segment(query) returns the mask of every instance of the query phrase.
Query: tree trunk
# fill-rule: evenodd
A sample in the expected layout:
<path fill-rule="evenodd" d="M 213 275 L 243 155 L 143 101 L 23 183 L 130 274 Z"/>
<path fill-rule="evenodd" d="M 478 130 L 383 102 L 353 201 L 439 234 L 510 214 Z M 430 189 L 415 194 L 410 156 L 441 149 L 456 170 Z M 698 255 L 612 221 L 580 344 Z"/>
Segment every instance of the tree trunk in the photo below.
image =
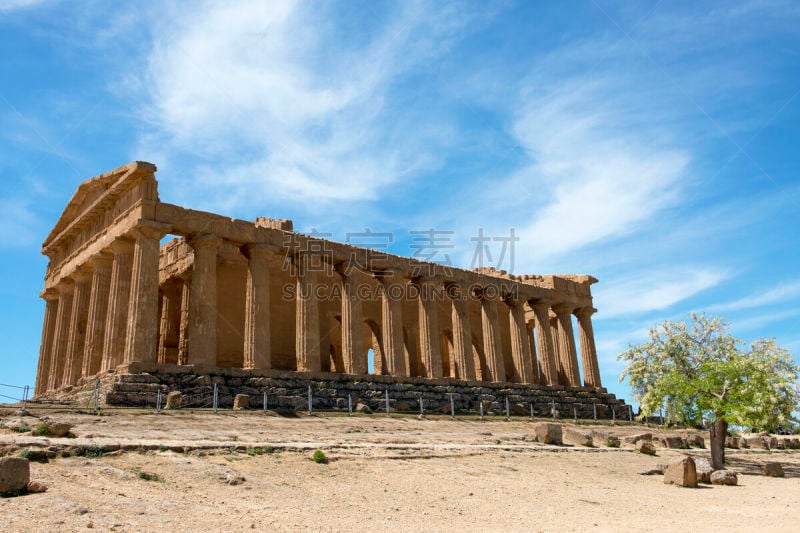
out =
<path fill-rule="evenodd" d="M 711 467 L 715 470 L 725 469 L 725 442 L 727 434 L 727 421 L 723 418 L 718 416 L 710 428 Z"/>

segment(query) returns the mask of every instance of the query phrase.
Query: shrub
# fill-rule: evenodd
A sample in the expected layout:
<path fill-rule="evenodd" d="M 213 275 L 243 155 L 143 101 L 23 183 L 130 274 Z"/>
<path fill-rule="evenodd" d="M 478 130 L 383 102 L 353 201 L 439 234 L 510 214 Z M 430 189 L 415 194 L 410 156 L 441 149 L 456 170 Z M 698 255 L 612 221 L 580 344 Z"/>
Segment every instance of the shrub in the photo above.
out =
<path fill-rule="evenodd" d="M 325 464 L 329 461 L 328 460 L 326 456 L 322 450 L 317 450 L 313 453 L 312 458 L 312 460 L 317 463 L 320 464 Z"/>
<path fill-rule="evenodd" d="M 41 422 L 30 432 L 35 436 L 48 436 L 50 433 L 48 426 L 45 422 Z"/>
<path fill-rule="evenodd" d="M 153 481 L 163 483 L 166 481 L 162 477 L 157 474 L 145 471 L 142 471 L 135 467 L 134 471 L 140 479 L 147 481 Z"/>

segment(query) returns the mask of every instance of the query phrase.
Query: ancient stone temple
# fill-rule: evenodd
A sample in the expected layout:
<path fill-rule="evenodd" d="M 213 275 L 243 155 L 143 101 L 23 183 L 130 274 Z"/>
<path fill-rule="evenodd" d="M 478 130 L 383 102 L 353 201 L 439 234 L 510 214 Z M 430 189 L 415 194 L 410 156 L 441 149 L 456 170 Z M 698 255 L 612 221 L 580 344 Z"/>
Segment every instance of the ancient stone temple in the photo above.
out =
<path fill-rule="evenodd" d="M 160 202 L 153 163 L 134 162 L 81 183 L 41 249 L 49 258 L 42 295 L 46 304 L 36 385 L 37 396 L 74 388 L 99 376 L 136 374 L 165 375 L 291 376 L 325 381 L 333 376 L 375 377 L 379 382 L 507 384 L 535 387 L 580 387 L 603 394 L 592 327 L 593 306 L 590 285 L 598 280 L 586 275 L 512 275 L 489 268 L 470 271 L 389 254 L 294 232 L 291 221 L 259 218 L 253 223 Z M 369 369 L 368 352 L 373 351 L 374 369 Z"/>

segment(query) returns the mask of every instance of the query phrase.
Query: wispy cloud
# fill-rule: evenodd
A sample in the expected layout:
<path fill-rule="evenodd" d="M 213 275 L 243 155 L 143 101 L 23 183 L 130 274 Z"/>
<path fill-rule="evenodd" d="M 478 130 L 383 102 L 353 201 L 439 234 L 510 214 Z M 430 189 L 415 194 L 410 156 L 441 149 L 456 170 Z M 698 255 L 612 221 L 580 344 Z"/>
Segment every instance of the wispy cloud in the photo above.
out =
<path fill-rule="evenodd" d="M 377 29 L 346 35 L 334 25 L 334 6 L 287 1 L 266 3 L 202 4 L 178 26 L 160 26 L 148 59 L 144 109 L 152 126 L 142 139 L 138 152 L 155 153 L 187 154 L 196 164 L 190 169 L 192 181 L 209 190 L 224 190 L 228 208 L 239 203 L 286 200 L 306 206 L 308 201 L 374 199 L 391 184 L 414 178 L 421 170 L 435 168 L 442 162 L 443 149 L 455 135 L 447 120 L 421 102 L 395 99 L 391 83 L 414 67 L 444 52 L 471 15 L 455 6 L 431 6 L 416 2 L 393 3 L 391 12 L 364 13 Z"/>
<path fill-rule="evenodd" d="M 0 247 L 31 246 L 41 237 L 41 222 L 39 218 L 31 209 L 28 201 L 16 198 L 2 198 L 0 202 Z"/>
<path fill-rule="evenodd" d="M 686 268 L 655 272 L 640 272 L 634 277 L 618 282 L 600 286 L 593 292 L 597 308 L 602 309 L 602 317 L 606 318 L 635 313 L 663 310 L 700 292 L 715 286 L 728 277 L 725 272 L 702 268 Z"/>
<path fill-rule="evenodd" d="M 36 5 L 52 1 L 50 0 L 0 0 L 0 12 L 6 12 L 24 8 L 32 7 Z"/>
<path fill-rule="evenodd" d="M 796 299 L 800 300 L 800 280 L 791 280 L 765 291 L 754 292 L 747 296 L 725 303 L 712 305 L 707 308 L 708 311 L 718 312 L 735 311 L 756 308 L 787 301 L 787 300 Z"/>

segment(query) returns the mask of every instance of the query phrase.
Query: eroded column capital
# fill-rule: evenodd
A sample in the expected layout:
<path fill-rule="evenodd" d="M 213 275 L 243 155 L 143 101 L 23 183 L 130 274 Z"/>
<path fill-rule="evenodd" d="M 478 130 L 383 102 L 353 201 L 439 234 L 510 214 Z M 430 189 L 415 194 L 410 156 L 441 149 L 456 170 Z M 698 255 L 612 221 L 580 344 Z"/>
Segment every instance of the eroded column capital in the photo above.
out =
<path fill-rule="evenodd" d="M 240 248 L 243 255 L 250 259 L 264 259 L 277 252 L 282 248 L 278 245 L 267 243 L 249 243 L 244 245 Z"/>
<path fill-rule="evenodd" d="M 137 238 L 143 237 L 146 238 L 160 239 L 171 231 L 172 227 L 171 225 L 147 220 L 141 220 L 130 230 L 129 234 Z"/>
<path fill-rule="evenodd" d="M 568 314 L 572 314 L 575 309 L 574 306 L 562 303 L 558 303 L 552 306 L 553 312 L 557 315 Z"/>
<path fill-rule="evenodd" d="M 89 263 L 93 269 L 111 269 L 113 264 L 113 255 L 109 253 L 104 252 L 100 252 L 94 256 L 89 260 Z"/>
<path fill-rule="evenodd" d="M 59 295 L 58 289 L 51 288 L 47 288 L 40 293 L 40 297 L 46 301 L 54 301 L 58 299 Z"/>
<path fill-rule="evenodd" d="M 208 233 L 209 234 L 202 234 L 196 235 L 186 240 L 187 244 L 192 248 L 196 250 L 199 249 L 218 249 L 223 242 L 223 239 L 217 235 Z"/>
<path fill-rule="evenodd" d="M 92 278 L 92 268 L 85 266 L 78 266 L 75 270 L 70 276 L 76 283 L 84 283 L 90 281 Z"/>
<path fill-rule="evenodd" d="M 70 294 L 74 293 L 75 287 L 75 281 L 70 278 L 65 278 L 60 280 L 56 287 L 58 291 L 59 295 Z"/>
<path fill-rule="evenodd" d="M 109 248 L 114 255 L 119 255 L 132 254 L 134 249 L 135 243 L 134 239 L 126 238 L 118 238 L 113 241 L 109 246 Z"/>
<path fill-rule="evenodd" d="M 590 306 L 579 308 L 574 311 L 575 315 L 580 318 L 586 318 L 591 317 L 598 310 Z"/>

